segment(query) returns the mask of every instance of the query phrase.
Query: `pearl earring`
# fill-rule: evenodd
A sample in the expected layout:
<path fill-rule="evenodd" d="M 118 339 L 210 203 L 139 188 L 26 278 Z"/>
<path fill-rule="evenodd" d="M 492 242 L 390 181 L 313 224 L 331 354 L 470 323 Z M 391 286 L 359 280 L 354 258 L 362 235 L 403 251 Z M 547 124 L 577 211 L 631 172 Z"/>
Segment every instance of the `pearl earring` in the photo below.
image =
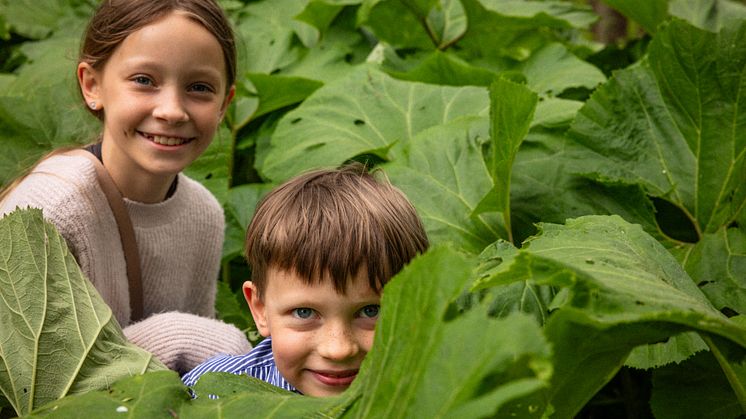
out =
<path fill-rule="evenodd" d="M 95 101 L 92 101 L 89 103 L 89 107 L 93 110 L 97 110 L 97 105 Z"/>

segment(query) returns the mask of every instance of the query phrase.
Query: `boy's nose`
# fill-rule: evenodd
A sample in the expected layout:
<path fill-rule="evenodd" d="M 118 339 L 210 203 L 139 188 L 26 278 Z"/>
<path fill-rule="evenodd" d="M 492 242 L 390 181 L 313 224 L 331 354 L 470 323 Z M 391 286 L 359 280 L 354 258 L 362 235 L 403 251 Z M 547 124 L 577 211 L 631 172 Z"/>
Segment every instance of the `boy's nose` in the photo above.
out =
<path fill-rule="evenodd" d="M 158 97 L 158 102 L 153 112 L 153 116 L 170 124 L 180 123 L 188 121 L 189 116 L 182 102 L 182 99 L 178 92 L 173 91 L 170 89 L 164 89 Z"/>
<path fill-rule="evenodd" d="M 340 325 L 331 325 L 327 329 L 327 333 L 325 333 L 320 342 L 318 348 L 320 355 L 328 359 L 338 361 L 353 358 L 360 352 L 360 346 L 354 334 L 349 327 L 345 327 Z"/>

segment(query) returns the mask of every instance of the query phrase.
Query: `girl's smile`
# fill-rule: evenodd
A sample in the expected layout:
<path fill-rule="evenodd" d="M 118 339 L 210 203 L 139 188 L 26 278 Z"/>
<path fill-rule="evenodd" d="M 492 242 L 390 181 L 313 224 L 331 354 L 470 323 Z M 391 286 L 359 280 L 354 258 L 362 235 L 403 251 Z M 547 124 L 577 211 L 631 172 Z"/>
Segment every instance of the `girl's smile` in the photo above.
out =
<path fill-rule="evenodd" d="M 158 145 L 167 146 L 180 146 L 187 143 L 192 141 L 197 137 L 190 137 L 186 138 L 177 136 L 166 135 L 162 134 L 150 134 L 139 131 L 137 132 L 146 139 Z"/>
<path fill-rule="evenodd" d="M 201 155 L 210 144 L 233 93 L 228 87 L 225 59 L 219 42 L 206 28 L 181 11 L 172 13 L 132 33 L 120 44 L 102 68 L 94 68 L 86 63 L 80 64 L 78 71 L 86 101 L 101 104 L 104 122 L 102 154 L 104 164 L 124 196 L 132 200 L 147 203 L 159 202 L 163 200 L 175 176 Z"/>

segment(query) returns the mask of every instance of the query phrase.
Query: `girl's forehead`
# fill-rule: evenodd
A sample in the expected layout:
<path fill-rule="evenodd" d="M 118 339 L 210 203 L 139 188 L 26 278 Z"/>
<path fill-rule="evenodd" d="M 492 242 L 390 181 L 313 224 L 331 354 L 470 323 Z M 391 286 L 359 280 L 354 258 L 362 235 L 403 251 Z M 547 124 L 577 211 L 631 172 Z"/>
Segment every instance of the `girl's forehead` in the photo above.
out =
<path fill-rule="evenodd" d="M 185 13 L 173 12 L 166 16 L 151 23 L 134 32 L 126 37 L 111 57 L 111 61 L 120 66 L 162 65 L 186 71 L 214 72 L 217 77 L 226 78 L 226 67 L 223 51 L 216 37 L 201 24 Z"/>

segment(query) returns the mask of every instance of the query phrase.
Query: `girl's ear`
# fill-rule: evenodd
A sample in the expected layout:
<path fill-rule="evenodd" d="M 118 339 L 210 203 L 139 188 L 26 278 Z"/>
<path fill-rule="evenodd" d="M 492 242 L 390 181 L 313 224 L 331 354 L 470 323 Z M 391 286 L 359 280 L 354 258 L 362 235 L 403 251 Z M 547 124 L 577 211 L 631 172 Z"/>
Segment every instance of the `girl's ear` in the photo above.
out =
<path fill-rule="evenodd" d="M 219 114 L 221 121 L 223 117 L 228 106 L 234 97 L 235 93 L 235 85 L 233 85 L 229 90 L 220 109 L 220 110 Z"/>
<path fill-rule="evenodd" d="M 88 63 L 83 62 L 78 64 L 77 73 L 77 77 L 82 94 L 88 106 L 92 108 L 94 111 L 101 109 L 102 105 L 99 95 L 99 86 L 100 82 L 99 77 L 99 73 Z"/>
<path fill-rule="evenodd" d="M 270 336 L 270 329 L 267 322 L 267 318 L 265 309 L 265 305 L 260 297 L 254 284 L 250 281 L 245 281 L 242 288 L 244 296 L 248 304 L 258 331 L 262 336 L 266 337 Z"/>

